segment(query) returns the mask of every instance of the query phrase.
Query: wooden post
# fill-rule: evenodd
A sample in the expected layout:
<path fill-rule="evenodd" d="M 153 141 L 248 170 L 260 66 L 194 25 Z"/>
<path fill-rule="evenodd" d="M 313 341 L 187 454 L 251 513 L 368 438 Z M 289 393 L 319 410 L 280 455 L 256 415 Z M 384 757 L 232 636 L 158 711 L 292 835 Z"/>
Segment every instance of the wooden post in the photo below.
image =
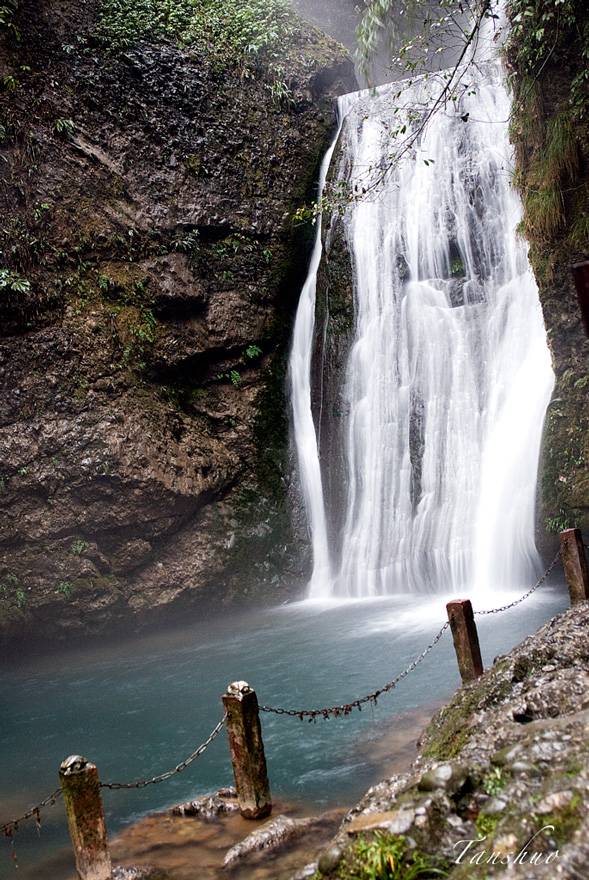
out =
<path fill-rule="evenodd" d="M 559 536 L 564 571 L 569 590 L 570 600 L 572 606 L 589 599 L 589 577 L 584 546 L 580 529 L 575 528 L 562 531 Z"/>
<path fill-rule="evenodd" d="M 111 866 L 97 768 L 81 756 L 70 756 L 61 764 L 59 773 L 75 857 L 79 880 L 111 880 Z"/>
<path fill-rule="evenodd" d="M 227 716 L 226 725 L 240 812 L 243 817 L 250 819 L 258 819 L 267 816 L 272 809 L 266 763 L 260 725 L 257 697 L 254 690 L 245 681 L 238 681 L 229 685 L 222 699 Z"/>
<path fill-rule="evenodd" d="M 474 680 L 483 673 L 483 666 L 480 651 L 479 641 L 472 608 L 470 600 L 452 600 L 446 606 L 459 668 L 463 684 Z"/>
<path fill-rule="evenodd" d="M 589 336 L 589 261 L 583 262 L 572 265 L 572 272 L 577 294 L 580 309 L 586 335 Z"/>

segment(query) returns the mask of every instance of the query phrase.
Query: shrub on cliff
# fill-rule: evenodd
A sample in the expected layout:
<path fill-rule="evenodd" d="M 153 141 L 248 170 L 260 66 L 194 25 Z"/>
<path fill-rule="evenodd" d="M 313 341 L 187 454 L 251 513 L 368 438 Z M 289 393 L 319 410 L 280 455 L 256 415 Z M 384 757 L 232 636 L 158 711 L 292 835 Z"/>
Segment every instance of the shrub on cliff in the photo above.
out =
<path fill-rule="evenodd" d="M 294 31 L 294 17 L 289 0 L 165 0 L 155 3 L 151 0 L 103 0 L 95 33 L 104 45 L 114 52 L 129 48 L 142 39 L 172 39 L 205 51 L 220 65 L 242 65 L 245 74 L 253 69 L 259 60 L 270 61 L 277 56 L 279 48 Z"/>

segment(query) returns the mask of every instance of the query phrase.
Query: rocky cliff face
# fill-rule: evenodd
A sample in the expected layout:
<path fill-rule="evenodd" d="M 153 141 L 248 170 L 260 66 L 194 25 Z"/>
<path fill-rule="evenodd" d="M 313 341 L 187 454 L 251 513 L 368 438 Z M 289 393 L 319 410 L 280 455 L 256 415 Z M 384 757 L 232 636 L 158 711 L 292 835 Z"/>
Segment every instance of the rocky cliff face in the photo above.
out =
<path fill-rule="evenodd" d="M 98 3 L 22 2 L 14 20 L 23 36 L 4 30 L 0 52 L 3 82 L 0 127 L 2 230 L 0 375 L 0 629 L 5 636 L 42 631 L 46 637 L 101 630 L 110 620 L 145 622 L 155 609 L 180 611 L 247 598 L 279 599 L 305 570 L 306 548 L 292 537 L 285 501 L 287 487 L 284 364 L 292 314 L 306 267 L 308 244 L 289 216 L 309 193 L 323 148 L 334 122 L 334 95 L 355 88 L 352 63 L 342 48 L 302 22 L 285 53 L 282 81 L 263 69 L 247 79 L 236 65 L 222 68 L 206 52 L 166 41 L 143 43 L 111 53 L 93 35 Z"/>
<path fill-rule="evenodd" d="M 516 149 L 515 182 L 522 194 L 525 211 L 522 232 L 530 244 L 530 257 L 538 285 L 556 377 L 555 391 L 547 414 L 541 470 L 539 538 L 551 554 L 556 543 L 556 533 L 574 525 L 589 530 L 589 343 L 583 327 L 571 266 L 589 258 L 589 143 L 586 112 L 588 88 L 586 57 L 589 50 L 589 17 L 586 5 L 578 0 L 567 0 L 558 6 L 544 0 L 528 5 L 519 0 L 509 0 L 508 11 L 513 27 L 506 51 L 515 98 L 510 134 Z M 526 26 L 521 26 L 521 15 L 526 15 Z"/>

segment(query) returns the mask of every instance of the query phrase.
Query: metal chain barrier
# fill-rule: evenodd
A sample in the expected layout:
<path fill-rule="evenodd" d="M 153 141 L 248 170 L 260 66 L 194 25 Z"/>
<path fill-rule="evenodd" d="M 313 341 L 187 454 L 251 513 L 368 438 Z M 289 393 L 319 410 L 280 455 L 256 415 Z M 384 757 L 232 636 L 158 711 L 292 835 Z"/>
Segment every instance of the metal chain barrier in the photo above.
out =
<path fill-rule="evenodd" d="M 536 584 L 524 595 L 511 603 L 495 609 L 476 611 L 473 612 L 474 615 L 484 615 L 495 614 L 507 610 L 516 606 L 522 602 L 535 592 L 545 581 L 555 566 L 561 556 L 561 550 L 560 548 L 554 559 L 544 574 Z"/>
<path fill-rule="evenodd" d="M 195 759 L 201 755 L 217 736 L 226 722 L 226 714 L 215 727 L 206 741 L 184 761 L 172 770 L 148 780 L 134 783 L 100 783 L 101 787 L 113 790 L 124 789 L 136 789 L 145 787 L 150 784 L 157 784 L 186 769 Z M 56 799 L 62 792 L 61 786 L 42 802 L 29 810 L 23 815 L 0 826 L 0 830 L 7 836 L 12 837 L 13 831 L 18 831 L 19 823 L 35 816 L 37 827 L 40 828 L 40 810 L 48 804 L 55 804 Z"/>
<path fill-rule="evenodd" d="M 1 826 L 1 831 L 7 836 L 12 836 L 12 832 L 18 830 L 19 823 L 35 816 L 37 827 L 40 828 L 40 810 L 49 804 L 54 805 L 58 796 L 62 793 L 61 786 L 38 805 L 34 807 L 18 818 L 10 821 Z"/>
<path fill-rule="evenodd" d="M 123 784 L 125 783 L 100 783 L 101 787 L 107 788 L 112 790 L 129 789 L 136 789 L 143 788 L 150 784 L 157 784 L 186 769 L 197 757 L 201 755 L 217 736 L 223 727 L 226 721 L 226 713 L 213 730 L 207 740 L 183 762 L 175 767 L 174 769 L 145 781 Z"/>
<path fill-rule="evenodd" d="M 320 715 L 326 720 L 331 716 L 337 717 L 349 715 L 356 707 L 360 712 L 363 704 L 369 703 L 374 707 L 381 695 L 391 690 L 414 669 L 418 666 L 440 640 L 450 625 L 447 620 L 430 644 L 423 651 L 408 667 L 389 683 L 372 693 L 343 705 L 323 709 L 297 710 L 264 706 L 259 706 L 260 710 L 269 713 L 298 717 L 301 721 L 305 718 L 314 723 Z M 143 788 L 151 784 L 157 784 L 184 770 L 198 757 L 202 754 L 218 735 L 225 724 L 227 717 L 225 713 L 205 742 L 183 762 L 177 765 L 174 769 L 148 780 L 131 783 L 100 783 L 101 787 L 113 790 Z M 13 832 L 18 830 L 19 823 L 34 816 L 40 829 L 40 810 L 49 804 L 54 804 L 62 791 L 61 786 L 38 805 L 30 809 L 21 816 L 2 825 L 0 829 L 4 834 L 12 839 Z M 554 559 L 542 577 L 530 590 L 517 600 L 495 609 L 475 611 L 474 615 L 484 615 L 495 614 L 513 608 L 531 596 L 546 580 L 561 556 L 560 548 Z"/>
<path fill-rule="evenodd" d="M 391 690 L 422 661 L 437 643 L 450 624 L 447 620 L 434 639 L 411 665 L 392 681 L 380 689 L 362 698 L 341 706 L 323 709 L 303 710 L 296 710 L 263 706 L 259 707 L 261 711 L 282 715 L 297 717 L 301 720 L 307 717 L 309 721 L 315 721 L 319 715 L 326 719 L 332 716 L 348 716 L 355 707 L 360 711 L 363 704 L 369 702 L 374 706 L 379 696 Z M 561 555 L 560 548 L 554 559 L 542 577 L 526 594 L 514 601 L 499 608 L 474 612 L 475 615 L 485 615 L 498 613 L 507 610 L 516 606 L 533 594 L 545 581 L 557 563 Z"/>
<path fill-rule="evenodd" d="M 307 717 L 310 722 L 314 722 L 320 716 L 327 720 L 330 716 L 348 716 L 355 707 L 361 712 L 362 705 L 369 702 L 374 706 L 377 704 L 378 697 L 391 690 L 421 662 L 438 642 L 449 625 L 447 620 L 434 639 L 416 659 L 401 673 L 394 679 L 383 687 L 368 695 L 344 705 L 324 709 L 302 710 L 296 710 L 259 706 L 260 710 L 270 713 L 297 717 L 301 720 Z"/>

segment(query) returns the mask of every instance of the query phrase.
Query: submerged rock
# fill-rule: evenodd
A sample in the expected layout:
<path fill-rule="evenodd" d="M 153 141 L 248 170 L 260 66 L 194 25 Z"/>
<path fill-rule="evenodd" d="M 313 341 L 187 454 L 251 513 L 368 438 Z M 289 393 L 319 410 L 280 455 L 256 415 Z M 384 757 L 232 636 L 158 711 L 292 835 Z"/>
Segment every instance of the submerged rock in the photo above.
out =
<path fill-rule="evenodd" d="M 224 861 L 224 866 L 230 866 L 254 853 L 277 848 L 301 836 L 312 825 L 313 819 L 292 819 L 282 814 L 275 819 L 269 821 L 254 831 L 242 841 L 230 849 L 226 855 Z"/>
<path fill-rule="evenodd" d="M 243 860 L 260 853 L 279 850 L 283 847 L 300 843 L 301 839 L 316 835 L 323 839 L 332 833 L 341 819 L 342 810 L 334 810 L 318 816 L 297 819 L 282 815 L 266 822 L 229 850 L 224 858 L 224 866 L 229 867 L 235 865 Z M 311 876 L 304 871 L 310 870 L 310 864 L 299 873 L 301 877 Z M 314 838 L 316 846 L 317 837 Z"/>
<path fill-rule="evenodd" d="M 112 880 L 172 880 L 174 879 L 160 869 L 146 867 L 138 868 L 117 866 L 112 869 Z"/>
<path fill-rule="evenodd" d="M 185 816 L 199 816 L 203 818 L 213 818 L 222 814 L 238 812 L 239 808 L 237 800 L 237 794 L 235 788 L 224 788 L 219 790 L 213 795 L 199 798 L 180 805 L 174 806 L 171 810 L 172 815 Z"/>

